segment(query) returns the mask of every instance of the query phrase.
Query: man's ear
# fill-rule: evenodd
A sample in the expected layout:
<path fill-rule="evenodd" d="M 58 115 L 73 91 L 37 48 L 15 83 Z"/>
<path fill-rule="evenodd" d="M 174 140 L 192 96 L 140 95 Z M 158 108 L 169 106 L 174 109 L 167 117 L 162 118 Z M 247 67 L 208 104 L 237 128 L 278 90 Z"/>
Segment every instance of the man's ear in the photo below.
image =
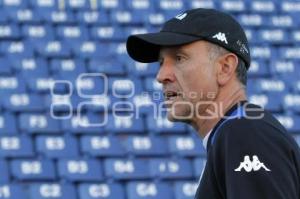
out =
<path fill-rule="evenodd" d="M 235 72 L 238 64 L 238 58 L 235 54 L 231 53 L 227 53 L 217 58 L 217 81 L 220 86 L 224 86 L 230 80 L 235 76 Z"/>

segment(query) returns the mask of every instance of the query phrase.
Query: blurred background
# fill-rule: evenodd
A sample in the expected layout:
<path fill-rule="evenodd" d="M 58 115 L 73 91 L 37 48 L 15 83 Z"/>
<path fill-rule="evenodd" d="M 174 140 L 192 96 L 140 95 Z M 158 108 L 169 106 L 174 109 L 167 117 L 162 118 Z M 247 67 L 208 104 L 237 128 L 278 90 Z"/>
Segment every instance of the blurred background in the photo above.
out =
<path fill-rule="evenodd" d="M 97 198 L 118 199 L 193 199 L 206 156 L 200 138 L 192 129 L 182 123 L 171 123 L 164 117 L 164 113 L 158 115 L 154 107 L 162 101 L 161 86 L 154 80 L 159 65 L 135 63 L 126 53 L 125 40 L 131 34 L 158 31 L 164 22 L 188 9 L 200 7 L 219 9 L 232 14 L 246 30 L 251 49 L 252 61 L 248 78 L 248 96 L 250 101 L 263 106 L 275 115 L 300 145 L 300 19 L 300 1 L 292 0 L 226 0 L 222 1 L 214 0 L 0 0 L 0 198 L 19 199 L 43 199 L 47 198 L 68 199 L 93 199 Z"/>

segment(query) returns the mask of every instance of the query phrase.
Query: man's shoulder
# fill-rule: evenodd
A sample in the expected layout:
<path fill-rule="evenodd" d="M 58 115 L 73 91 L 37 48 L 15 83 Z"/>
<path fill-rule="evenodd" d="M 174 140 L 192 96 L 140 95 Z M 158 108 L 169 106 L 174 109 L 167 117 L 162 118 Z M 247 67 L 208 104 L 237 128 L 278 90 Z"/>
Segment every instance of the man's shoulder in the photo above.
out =
<path fill-rule="evenodd" d="M 280 123 L 272 114 L 261 107 L 257 105 L 249 103 L 243 105 L 244 112 L 243 116 L 232 119 L 227 120 L 227 122 L 219 129 L 220 139 L 233 139 L 241 142 L 241 141 L 257 143 L 259 141 L 265 140 L 284 143 L 285 144 L 292 144 L 292 146 L 297 145 L 293 138 L 289 135 L 284 127 Z"/>

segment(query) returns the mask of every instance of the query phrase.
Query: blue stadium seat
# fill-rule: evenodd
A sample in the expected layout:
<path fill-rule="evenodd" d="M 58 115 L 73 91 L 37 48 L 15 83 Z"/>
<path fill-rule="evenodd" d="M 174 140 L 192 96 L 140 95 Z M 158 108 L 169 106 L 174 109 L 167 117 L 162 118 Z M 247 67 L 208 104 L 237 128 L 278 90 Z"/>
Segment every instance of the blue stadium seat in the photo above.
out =
<path fill-rule="evenodd" d="M 47 160 L 33 160 L 35 159 L 30 160 L 26 159 L 27 160 L 18 159 L 16 159 L 11 161 L 11 166 L 10 164 L 11 169 L 11 173 L 13 177 L 19 180 L 29 181 L 32 180 L 55 180 L 56 178 L 55 166 L 53 161 Z"/>
<path fill-rule="evenodd" d="M 19 72 L 22 76 L 26 78 L 39 77 L 44 77 L 48 76 L 48 65 L 46 60 L 41 58 L 27 57 L 21 57 L 18 59 L 10 57 L 10 61 L 11 65 L 15 71 Z"/>
<path fill-rule="evenodd" d="M 24 82 L 23 84 L 24 80 L 23 78 L 18 76 L 19 77 L 13 76 L 1 76 L 0 79 L 0 94 L 2 95 L 6 95 L 12 93 L 24 93 L 26 88 Z"/>
<path fill-rule="evenodd" d="M 97 0 L 98 4 L 100 9 L 109 10 L 115 10 L 122 9 L 123 7 L 123 1 L 119 0 Z"/>
<path fill-rule="evenodd" d="M 184 135 L 186 136 L 170 136 L 168 139 L 168 146 L 171 153 L 175 155 L 186 156 L 190 157 L 197 156 L 205 156 L 206 152 L 204 148 L 201 143 L 201 140 L 196 138 L 196 136 L 188 136 Z"/>
<path fill-rule="evenodd" d="M 60 159 L 58 162 L 58 175 L 62 178 L 66 179 L 72 182 L 80 182 L 85 181 L 98 182 L 103 180 L 103 178 L 102 165 L 100 161 L 95 159 L 87 159 L 78 158 L 74 159 Z"/>
<path fill-rule="evenodd" d="M 270 26 L 272 28 L 281 28 L 283 29 L 288 28 L 292 28 L 296 26 L 296 24 L 293 17 L 290 15 L 272 15 L 274 16 L 269 16 L 267 21 L 266 25 Z"/>
<path fill-rule="evenodd" d="M 8 56 L 22 56 L 33 57 L 34 55 L 34 50 L 32 46 L 33 45 L 26 41 L 5 41 L 0 43 L 0 53 L 6 54 Z"/>
<path fill-rule="evenodd" d="M 148 179 L 150 176 L 149 170 L 148 163 L 146 160 L 142 160 L 138 159 L 133 160 L 117 158 L 108 158 L 104 160 L 104 164 L 105 176 L 108 178 L 112 178 L 118 180 L 124 180 L 143 179 Z"/>
<path fill-rule="evenodd" d="M 49 158 L 70 158 L 77 157 L 79 156 L 78 149 L 78 144 L 76 138 L 73 136 L 50 136 L 38 135 L 35 140 L 36 146 L 36 151 L 41 154 Z"/>
<path fill-rule="evenodd" d="M 155 78 L 151 77 L 147 77 L 144 81 L 145 86 L 146 90 L 151 92 L 152 91 L 162 91 L 162 84 L 159 83 Z"/>
<path fill-rule="evenodd" d="M 38 11 L 42 19 L 43 20 L 49 23 L 57 24 L 61 24 L 72 23 L 75 21 L 75 17 L 73 13 L 73 12 L 60 11 L 56 10 L 48 9 L 40 9 L 42 10 L 37 10 L 37 13 Z"/>
<path fill-rule="evenodd" d="M 142 198 L 153 199 L 162 199 L 160 198 L 168 199 L 172 199 L 173 197 L 173 191 L 170 185 L 164 182 L 160 182 L 156 183 L 147 181 L 140 181 L 138 182 L 132 181 L 128 183 L 127 184 L 126 188 L 127 192 L 127 198 L 130 199 L 138 199 Z"/>
<path fill-rule="evenodd" d="M 270 111 L 277 112 L 283 111 L 282 110 L 283 106 L 282 108 L 283 99 L 282 94 L 278 93 L 270 93 L 266 94 L 250 94 L 249 96 L 249 100 L 250 102 L 258 105 Z"/>
<path fill-rule="evenodd" d="M 34 44 L 35 46 L 36 51 L 42 56 L 45 57 L 67 57 L 71 55 L 71 47 L 64 41 L 57 40 L 54 40 L 50 41 L 39 41 Z"/>
<path fill-rule="evenodd" d="M 128 74 L 130 74 L 134 76 L 143 76 L 141 77 L 155 76 L 159 69 L 159 64 L 155 63 L 141 63 L 130 60 L 128 60 L 125 64 Z"/>
<path fill-rule="evenodd" d="M 0 8 L 0 22 L 2 23 L 6 23 L 8 19 L 8 14 L 5 9 L 4 10 L 1 6 Z M 1 1 L 0 4 L 1 5 Z M 5 34 L 7 34 L 6 32 Z"/>
<path fill-rule="evenodd" d="M 124 75 L 125 73 L 125 68 L 122 62 L 121 62 L 117 60 L 106 59 L 100 58 L 102 59 L 91 59 L 88 65 L 87 64 L 88 70 L 89 72 L 96 73 L 103 73 L 103 74 L 108 76 L 113 75 Z"/>
<path fill-rule="evenodd" d="M 0 157 L 9 158 L 24 158 L 33 157 L 34 155 L 33 147 L 33 143 L 30 137 L 21 135 L 23 136 L 1 136 L 0 139 Z"/>
<path fill-rule="evenodd" d="M 157 12 L 156 12 L 152 11 L 154 12 L 149 12 L 149 14 L 145 16 L 144 15 L 144 19 L 146 23 L 147 24 L 148 24 L 152 26 L 161 26 L 166 20 L 166 18 L 163 13 Z"/>
<path fill-rule="evenodd" d="M 249 14 L 242 13 L 244 14 L 238 14 L 237 18 L 240 24 L 245 27 L 259 27 L 266 23 L 267 22 L 267 18 L 260 14 L 253 13 Z"/>
<path fill-rule="evenodd" d="M 1 185 L 3 183 L 8 183 L 9 181 L 10 176 L 9 175 L 9 169 L 7 161 L 5 160 L 0 159 L 0 168 L 1 172 L 0 181 Z"/>
<path fill-rule="evenodd" d="M 198 185 L 198 183 L 194 181 L 177 181 L 179 182 L 175 182 L 174 186 L 175 192 L 175 199 L 190 199 L 194 197 L 195 196 Z"/>
<path fill-rule="evenodd" d="M 19 26 L 16 26 L 18 25 L 11 23 L 13 24 L 5 25 L 0 25 L 0 38 L 3 39 L 18 39 L 21 35 L 20 31 Z"/>
<path fill-rule="evenodd" d="M 58 9 L 58 5 L 59 1 L 55 0 L 46 0 L 48 1 L 42 0 L 28 0 L 30 1 L 30 5 L 35 9 L 37 10 L 48 11 Z"/>
<path fill-rule="evenodd" d="M 27 3 L 27 1 L 17 0 L 2 0 L 1 2 L 2 6 L 6 9 L 11 10 L 22 8 L 28 7 L 27 6 L 28 1 Z"/>
<path fill-rule="evenodd" d="M 29 113 L 21 113 L 19 116 L 18 121 L 19 127 L 22 132 L 31 133 L 29 134 L 40 133 L 61 133 L 60 121 L 54 119 L 49 115 L 34 113 L 35 114 Z"/>
<path fill-rule="evenodd" d="M 41 22 L 41 18 L 38 13 L 31 9 L 25 8 L 21 8 L 23 9 L 17 9 L 13 11 L 9 12 L 8 13 L 9 17 L 13 22 L 20 23 L 39 23 Z"/>
<path fill-rule="evenodd" d="M 26 112 L 30 111 L 32 112 L 43 111 L 45 108 L 45 106 L 42 99 L 43 99 L 42 96 L 34 94 L 21 93 L 18 93 L 14 94 L 8 94 L 3 100 L 3 107 L 11 111 L 16 112 L 22 111 Z"/>
<path fill-rule="evenodd" d="M 246 6 L 245 1 L 239 0 L 224 0 L 226 1 L 221 1 L 220 4 L 220 8 L 226 12 L 236 13 L 245 12 L 246 10 L 247 4 Z"/>
<path fill-rule="evenodd" d="M 166 141 L 162 136 L 158 137 L 140 136 L 129 136 L 126 140 L 124 145 L 125 145 L 128 154 L 132 154 L 136 156 L 161 156 L 168 155 L 168 149 L 166 145 Z"/>
<path fill-rule="evenodd" d="M 201 8 L 215 9 L 217 8 L 217 4 L 216 1 L 212 0 L 200 0 L 202 1 L 196 0 L 191 0 L 187 2 L 187 7 L 188 9 Z"/>
<path fill-rule="evenodd" d="M 70 1 L 66 1 L 65 5 L 65 9 L 68 10 L 78 11 L 90 9 L 90 4 L 91 4 L 89 0 L 68 0 Z"/>
<path fill-rule="evenodd" d="M 114 199 L 116 198 L 121 199 L 125 199 L 125 194 L 124 187 L 119 183 L 97 183 L 99 184 L 93 183 L 95 184 L 87 183 L 81 183 L 78 188 L 79 192 L 80 199 L 92 199 L 97 198 Z"/>
<path fill-rule="evenodd" d="M 80 41 L 72 42 L 70 45 L 72 46 L 72 50 L 76 55 L 78 58 L 91 59 L 109 59 L 107 58 L 111 56 L 109 49 L 108 51 L 109 46 L 108 45 L 104 43 L 98 44 L 97 42 L 93 41 L 89 40 L 91 41 Z"/>
<path fill-rule="evenodd" d="M 293 30 L 291 33 L 291 38 L 292 42 L 300 42 L 300 31 L 296 30 Z"/>
<path fill-rule="evenodd" d="M 300 54 L 299 52 L 300 48 L 296 46 L 291 46 L 293 47 L 283 47 L 279 48 L 279 58 L 283 59 L 294 60 L 300 60 Z"/>
<path fill-rule="evenodd" d="M 296 13 L 300 11 L 300 2 L 298 1 L 291 0 L 288 0 L 279 2 L 280 4 L 280 11 L 285 13 L 289 13 L 291 14 Z"/>
<path fill-rule="evenodd" d="M 126 4 L 129 9 L 130 10 L 134 10 L 132 11 L 139 10 L 145 10 L 149 11 L 154 9 L 153 1 L 149 0 L 126 0 Z"/>
<path fill-rule="evenodd" d="M 67 199 L 71 198 L 73 199 L 77 199 L 77 196 L 75 187 L 73 185 L 69 184 L 61 183 L 63 184 L 53 183 L 33 183 L 29 185 L 28 192 L 31 199 L 43 199 L 52 198 Z"/>
<path fill-rule="evenodd" d="M 106 125 L 105 124 L 105 129 L 107 132 L 114 133 L 128 134 L 137 133 L 146 133 L 145 130 L 144 123 L 144 119 L 140 117 L 136 119 L 134 115 L 123 114 L 121 113 L 117 113 L 117 109 L 123 109 L 123 107 L 121 106 L 117 106 L 117 108 L 115 110 L 116 115 L 109 114 L 107 120 L 108 121 Z"/>
<path fill-rule="evenodd" d="M 28 87 L 28 90 L 33 93 L 50 93 L 52 87 L 55 81 L 56 80 L 52 77 L 32 77 L 27 79 L 26 78 L 26 83 Z M 61 91 L 65 90 L 64 88 L 62 89 L 63 88 L 58 89 L 58 88 L 54 90 Z"/>
<path fill-rule="evenodd" d="M 103 117 L 101 114 L 88 112 L 89 113 L 75 114 L 70 119 L 61 121 L 63 130 L 69 132 L 76 134 L 80 134 L 95 133 L 99 134 L 100 133 L 104 133 L 104 129 L 103 127 L 107 118 Z"/>
<path fill-rule="evenodd" d="M 259 43 L 264 44 L 286 44 L 290 42 L 290 37 L 288 33 L 288 32 L 285 31 L 280 29 L 276 29 L 268 30 L 270 29 L 262 30 L 264 29 L 257 31 L 258 41 Z"/>
<path fill-rule="evenodd" d="M 106 41 L 119 41 L 125 39 L 124 34 L 124 33 L 123 29 L 117 26 L 93 26 L 95 27 L 91 27 L 90 31 L 91 39 L 95 40 Z"/>
<path fill-rule="evenodd" d="M 262 93 L 263 92 L 274 92 L 281 93 L 287 91 L 287 87 L 286 83 L 282 80 L 278 79 L 257 79 L 256 83 L 255 81 L 254 83 L 256 87 L 258 92 Z"/>
<path fill-rule="evenodd" d="M 52 59 L 50 62 L 49 67 L 52 73 L 53 74 L 57 74 L 57 75 L 62 77 L 63 78 L 65 76 L 78 76 L 83 73 L 87 73 L 84 60 L 80 59 Z"/>
<path fill-rule="evenodd" d="M 150 174 L 152 177 L 164 179 L 188 179 L 193 177 L 193 169 L 191 161 L 187 159 L 174 159 L 158 158 L 154 158 L 149 161 L 149 166 Z"/>
<path fill-rule="evenodd" d="M 10 184 L 2 184 L 0 185 L 1 195 L 2 193 L 1 197 L 6 198 L 13 199 L 17 199 L 21 198 L 26 199 L 30 199 L 27 196 L 26 191 L 23 185 L 21 184 L 12 183 Z"/>
<path fill-rule="evenodd" d="M 288 111 L 288 110 L 300 113 L 300 95 L 298 94 L 286 94 L 283 98 L 283 106 L 286 111 Z"/>
<path fill-rule="evenodd" d="M 0 57 L 0 64 L 1 66 L 0 71 L 0 75 L 4 75 L 6 76 L 11 74 L 12 73 L 12 69 L 11 64 L 9 60 L 7 60 L 7 58 Z"/>
<path fill-rule="evenodd" d="M 194 176 L 198 179 L 199 179 L 204 169 L 206 162 L 207 161 L 203 158 L 195 158 L 193 162 L 194 170 Z"/>
<path fill-rule="evenodd" d="M 117 137 L 111 136 L 102 136 L 96 135 L 94 136 L 82 136 L 80 139 L 80 143 L 81 151 L 83 154 L 87 154 L 93 157 L 124 157 L 125 154 L 126 156 L 125 146 L 124 148 L 121 142 Z"/>
<path fill-rule="evenodd" d="M 297 115 L 288 115 L 276 114 L 275 116 L 279 121 L 287 130 L 287 131 L 291 133 L 295 133 L 299 134 L 300 132 L 300 117 Z"/>
<path fill-rule="evenodd" d="M 250 52 L 252 59 L 264 59 L 269 60 L 273 57 L 276 57 L 275 50 L 269 46 L 253 46 L 250 48 Z"/>
<path fill-rule="evenodd" d="M 3 113 L 1 114 L 0 115 L 0 130 L 2 135 L 6 134 L 10 135 L 17 134 L 17 127 L 16 118 L 14 114 L 7 113 Z"/>
<path fill-rule="evenodd" d="M 133 78 L 109 78 L 108 81 L 108 86 L 109 90 L 114 97 L 121 98 L 129 98 L 133 96 L 133 95 L 140 94 L 142 91 L 142 83 L 141 79 L 132 77 Z"/>
<path fill-rule="evenodd" d="M 82 11 L 77 13 L 76 15 L 76 19 L 82 24 L 89 24 L 93 25 L 100 24 L 105 25 L 109 24 L 109 18 L 107 13 L 105 12 L 100 12 L 89 10 L 85 10 L 87 11 Z"/>
<path fill-rule="evenodd" d="M 248 71 L 249 78 L 250 77 L 266 77 L 270 76 L 270 71 L 269 66 L 266 62 L 265 60 L 252 60 L 251 63 L 251 65 Z"/>
<path fill-rule="evenodd" d="M 143 23 L 143 19 L 139 13 L 140 12 L 134 12 L 127 10 L 118 10 L 109 14 L 111 14 L 111 20 L 113 24 L 126 25 L 131 25 Z"/>
<path fill-rule="evenodd" d="M 88 29 L 84 26 L 83 25 L 79 26 L 71 26 L 61 25 L 56 27 L 56 31 L 58 40 L 64 40 L 70 42 L 70 43 L 80 41 L 87 40 L 88 38 Z"/>
<path fill-rule="evenodd" d="M 253 13 L 271 13 L 271 14 L 276 12 L 277 10 L 277 6 L 275 1 L 268 0 L 264 1 L 258 0 L 253 0 L 255 1 L 250 1 L 250 11 Z"/>
<path fill-rule="evenodd" d="M 166 117 L 162 117 L 156 116 L 156 118 L 152 117 L 147 117 L 147 125 L 149 132 L 158 133 L 176 133 L 174 134 L 181 133 L 185 133 L 186 131 L 185 125 L 181 123 L 174 123 L 169 121 Z"/>

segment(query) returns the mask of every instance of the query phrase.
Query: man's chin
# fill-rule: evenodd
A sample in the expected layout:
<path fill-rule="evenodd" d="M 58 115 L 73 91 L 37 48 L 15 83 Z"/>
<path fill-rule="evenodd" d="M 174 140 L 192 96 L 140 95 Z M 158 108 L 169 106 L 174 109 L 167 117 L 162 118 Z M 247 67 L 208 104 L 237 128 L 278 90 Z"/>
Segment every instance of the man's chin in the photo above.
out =
<path fill-rule="evenodd" d="M 181 114 L 175 114 L 171 112 L 168 112 L 167 115 L 167 119 L 172 122 L 179 122 L 190 123 L 190 122 L 192 118 L 187 115 Z"/>

